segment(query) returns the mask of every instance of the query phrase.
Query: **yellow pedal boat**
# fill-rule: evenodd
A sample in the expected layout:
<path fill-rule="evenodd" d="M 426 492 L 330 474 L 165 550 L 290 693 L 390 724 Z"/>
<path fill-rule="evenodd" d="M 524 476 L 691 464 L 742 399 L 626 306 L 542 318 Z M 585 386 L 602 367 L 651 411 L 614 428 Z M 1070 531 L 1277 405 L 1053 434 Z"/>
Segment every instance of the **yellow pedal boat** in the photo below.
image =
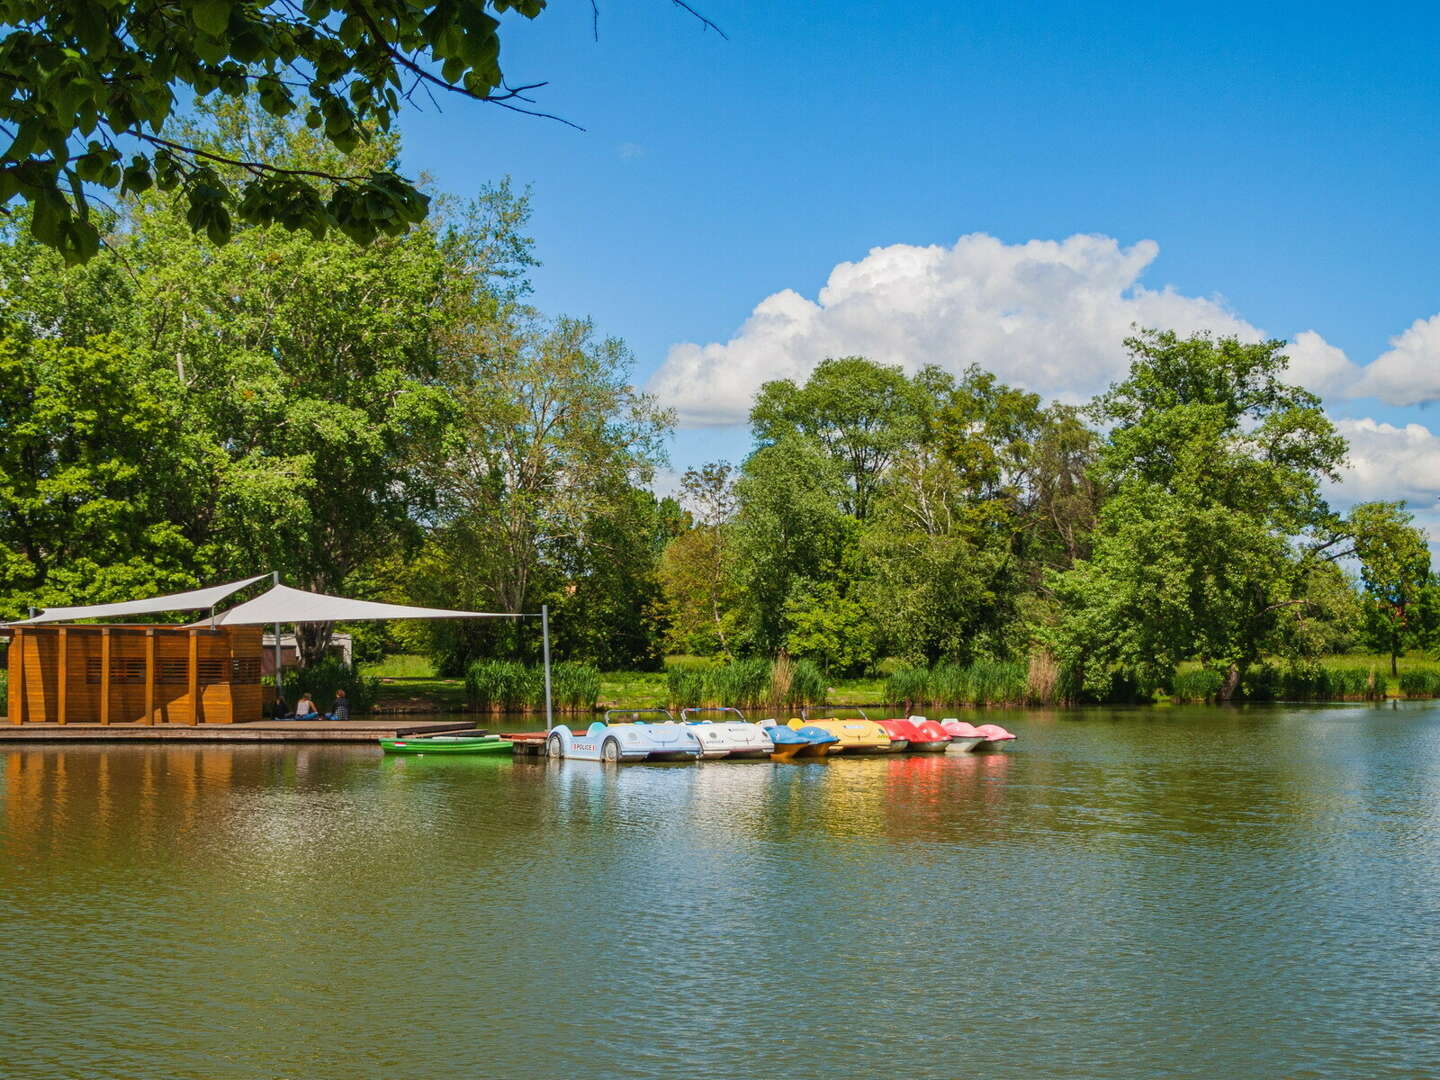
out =
<path fill-rule="evenodd" d="M 890 735 L 879 723 L 866 719 L 846 719 L 825 718 L 805 721 L 791 720 L 789 726 L 796 729 L 807 727 L 831 733 L 839 740 L 835 747 L 835 752 L 842 750 L 849 754 L 884 753 L 892 751 L 892 740 Z"/>

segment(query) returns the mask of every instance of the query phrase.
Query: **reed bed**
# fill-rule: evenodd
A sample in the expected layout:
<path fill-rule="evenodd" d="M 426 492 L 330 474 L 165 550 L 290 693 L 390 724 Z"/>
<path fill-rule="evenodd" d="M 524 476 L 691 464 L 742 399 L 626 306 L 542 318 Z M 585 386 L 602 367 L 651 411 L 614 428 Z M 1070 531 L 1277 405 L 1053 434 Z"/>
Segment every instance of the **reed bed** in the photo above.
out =
<path fill-rule="evenodd" d="M 1237 696 L 1252 701 L 1278 700 L 1285 701 L 1356 701 L 1383 700 L 1386 692 L 1386 678 L 1374 666 L 1367 669 L 1318 663 L 1292 665 L 1282 668 L 1269 664 L 1263 664 L 1249 670 L 1241 680 Z"/>
<path fill-rule="evenodd" d="M 1399 677 L 1399 689 L 1406 698 L 1433 698 L 1440 697 L 1440 672 L 1432 671 L 1403 672 Z"/>
<path fill-rule="evenodd" d="M 1037 662 L 1033 657 L 1029 662 L 982 659 L 966 665 L 950 662 L 940 662 L 930 668 L 916 666 L 898 669 L 887 679 L 885 697 L 908 708 L 959 705 L 993 706 L 1049 703 L 1060 682 L 1060 673 L 1051 660 Z"/>
<path fill-rule="evenodd" d="M 544 705 L 544 672 L 541 666 L 501 660 L 482 660 L 471 663 L 465 677 L 466 699 L 471 708 L 484 712 L 527 712 L 543 710 Z M 597 668 L 585 664 L 562 662 L 551 666 L 552 707 L 559 712 L 593 711 L 600 694 L 601 677 Z"/>
<path fill-rule="evenodd" d="M 798 707 L 822 702 L 826 694 L 826 681 L 818 666 L 807 660 L 793 661 L 783 655 L 774 662 L 761 658 L 735 661 L 727 665 L 700 669 L 690 666 L 667 666 L 666 687 L 669 704 L 675 708 L 691 706 L 733 706 L 743 710 L 783 706 Z"/>

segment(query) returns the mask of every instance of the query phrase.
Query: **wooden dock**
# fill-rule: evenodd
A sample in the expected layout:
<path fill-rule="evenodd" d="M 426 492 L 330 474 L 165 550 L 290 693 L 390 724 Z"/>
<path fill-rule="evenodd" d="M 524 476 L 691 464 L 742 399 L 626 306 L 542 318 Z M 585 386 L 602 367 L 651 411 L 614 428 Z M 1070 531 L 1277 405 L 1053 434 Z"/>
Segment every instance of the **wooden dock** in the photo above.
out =
<path fill-rule="evenodd" d="M 15 725 L 0 721 L 0 745 L 49 741 L 163 741 L 172 740 L 226 742 L 349 742 L 374 743 L 380 738 L 474 729 L 477 725 L 467 721 L 406 720 L 402 715 L 381 719 L 369 718 L 344 721 L 262 721 L 216 724 L 128 724 L 31 723 Z"/>

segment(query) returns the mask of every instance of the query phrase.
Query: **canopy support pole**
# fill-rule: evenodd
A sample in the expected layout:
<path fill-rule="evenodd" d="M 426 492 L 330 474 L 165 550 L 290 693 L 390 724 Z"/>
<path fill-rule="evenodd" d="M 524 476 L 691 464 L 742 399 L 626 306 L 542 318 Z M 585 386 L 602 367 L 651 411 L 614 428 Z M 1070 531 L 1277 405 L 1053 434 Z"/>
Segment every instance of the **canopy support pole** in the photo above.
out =
<path fill-rule="evenodd" d="M 281 624 L 277 621 L 274 625 L 274 651 L 276 698 L 277 702 L 283 699 L 283 660 L 281 640 Z M 272 571 L 273 586 L 278 586 L 280 582 L 278 571 Z"/>
<path fill-rule="evenodd" d="M 553 728 L 552 692 L 549 627 L 548 620 L 548 605 L 542 605 L 542 628 L 545 696 L 546 726 L 547 732 Z"/>

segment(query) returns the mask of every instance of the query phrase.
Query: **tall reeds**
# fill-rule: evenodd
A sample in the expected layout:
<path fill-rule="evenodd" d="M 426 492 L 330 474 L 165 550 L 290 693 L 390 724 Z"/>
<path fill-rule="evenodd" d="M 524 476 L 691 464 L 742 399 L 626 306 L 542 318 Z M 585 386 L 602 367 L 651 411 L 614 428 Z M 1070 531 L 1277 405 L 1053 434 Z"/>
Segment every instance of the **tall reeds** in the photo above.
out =
<path fill-rule="evenodd" d="M 692 706 L 732 706 L 743 710 L 786 705 L 797 707 L 822 702 L 826 694 L 825 680 L 819 668 L 808 660 L 793 661 L 783 656 L 774 662 L 759 658 L 735 661 L 730 664 L 703 669 L 687 666 L 669 666 L 666 672 L 667 697 L 673 708 Z"/>
<path fill-rule="evenodd" d="M 1058 677 L 1052 666 L 1042 663 L 979 659 L 968 665 L 942 661 L 931 668 L 911 667 L 898 669 L 886 681 L 886 696 L 889 701 L 909 708 L 951 705 L 1016 705 L 1051 700 L 1048 695 L 1053 693 Z M 1039 686 L 1031 683 L 1032 672 L 1045 678 Z"/>
<path fill-rule="evenodd" d="M 544 672 L 541 666 L 501 660 L 480 660 L 470 664 L 465 679 L 467 702 L 475 710 L 498 712 L 524 712 L 541 710 L 544 706 Z M 559 712 L 592 711 L 600 695 L 601 679 L 598 669 L 588 664 L 561 662 L 552 666 L 552 707 Z"/>
<path fill-rule="evenodd" d="M 1399 689 L 1408 698 L 1431 698 L 1440 697 L 1440 672 L 1431 671 L 1406 672 L 1399 677 Z"/>

